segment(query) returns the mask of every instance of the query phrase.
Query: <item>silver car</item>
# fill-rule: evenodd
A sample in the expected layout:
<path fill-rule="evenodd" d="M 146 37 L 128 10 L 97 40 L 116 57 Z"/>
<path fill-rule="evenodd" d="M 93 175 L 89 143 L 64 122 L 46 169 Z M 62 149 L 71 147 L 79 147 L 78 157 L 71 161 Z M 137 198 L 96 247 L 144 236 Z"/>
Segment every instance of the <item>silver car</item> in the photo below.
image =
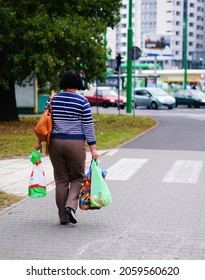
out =
<path fill-rule="evenodd" d="M 153 109 L 157 109 L 161 107 L 165 107 L 169 109 L 173 109 L 174 106 L 175 108 L 175 104 L 176 102 L 174 97 L 169 95 L 163 90 L 159 88 L 152 87 L 149 87 L 145 88 L 139 88 L 135 89 L 134 96 L 134 104 L 136 109 L 139 106 L 141 106 Z"/>

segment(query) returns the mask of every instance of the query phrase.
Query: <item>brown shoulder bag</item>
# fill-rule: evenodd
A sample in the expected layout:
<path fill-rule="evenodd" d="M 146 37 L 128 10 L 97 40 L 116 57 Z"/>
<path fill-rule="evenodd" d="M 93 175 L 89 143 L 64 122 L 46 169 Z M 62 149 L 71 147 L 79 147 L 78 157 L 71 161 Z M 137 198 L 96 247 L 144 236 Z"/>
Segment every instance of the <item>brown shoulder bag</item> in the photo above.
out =
<path fill-rule="evenodd" d="M 41 116 L 37 124 L 34 129 L 34 131 L 37 137 L 42 141 L 46 142 L 46 156 L 48 153 L 48 147 L 50 140 L 50 135 L 52 131 L 52 100 L 55 94 L 52 94 L 50 98 L 50 100 L 45 110 Z"/>

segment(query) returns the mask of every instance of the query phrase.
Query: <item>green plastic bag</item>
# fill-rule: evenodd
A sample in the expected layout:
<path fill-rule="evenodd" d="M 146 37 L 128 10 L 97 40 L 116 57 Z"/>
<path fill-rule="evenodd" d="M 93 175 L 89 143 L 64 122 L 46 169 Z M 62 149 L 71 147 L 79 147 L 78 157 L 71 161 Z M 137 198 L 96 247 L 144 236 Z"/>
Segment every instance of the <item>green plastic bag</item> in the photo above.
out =
<path fill-rule="evenodd" d="M 90 201 L 91 207 L 101 207 L 109 205 L 112 201 L 112 197 L 110 191 L 106 182 L 102 175 L 102 171 L 100 168 L 97 160 L 93 160 L 91 166 L 92 171 L 91 178 L 91 182 Z"/>
<path fill-rule="evenodd" d="M 42 197 L 46 196 L 46 187 L 45 174 L 44 172 L 42 163 L 41 158 L 40 150 L 34 150 L 29 157 L 30 160 L 33 164 L 33 168 L 30 177 L 28 190 L 28 194 L 31 198 L 35 198 Z"/>

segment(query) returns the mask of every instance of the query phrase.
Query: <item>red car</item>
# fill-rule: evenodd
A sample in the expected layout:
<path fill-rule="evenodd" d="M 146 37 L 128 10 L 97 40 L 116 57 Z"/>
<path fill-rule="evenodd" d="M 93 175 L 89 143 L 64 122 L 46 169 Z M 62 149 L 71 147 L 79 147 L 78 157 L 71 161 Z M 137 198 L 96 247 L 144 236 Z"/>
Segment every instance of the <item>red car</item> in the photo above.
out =
<path fill-rule="evenodd" d="M 84 95 L 88 100 L 90 102 L 91 106 L 94 105 L 99 105 L 105 108 L 112 107 L 117 107 L 123 109 L 125 108 L 126 103 L 126 99 L 125 97 L 120 95 L 118 99 L 118 94 L 116 91 L 108 89 L 97 89 L 97 95 L 96 93 L 93 95 L 92 96 L 88 95 Z"/>

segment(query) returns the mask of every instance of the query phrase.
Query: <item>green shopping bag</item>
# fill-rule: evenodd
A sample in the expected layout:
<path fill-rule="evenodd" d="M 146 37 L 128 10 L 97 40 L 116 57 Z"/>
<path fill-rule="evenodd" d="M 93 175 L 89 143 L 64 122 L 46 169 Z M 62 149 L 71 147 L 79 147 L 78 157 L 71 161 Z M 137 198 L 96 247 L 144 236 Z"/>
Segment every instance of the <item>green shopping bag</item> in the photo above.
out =
<path fill-rule="evenodd" d="M 106 182 L 102 175 L 102 171 L 100 168 L 97 160 L 93 160 L 91 166 L 92 171 L 91 178 L 91 182 L 90 201 L 91 207 L 101 207 L 109 205 L 112 201 L 112 197 L 110 191 Z"/>

